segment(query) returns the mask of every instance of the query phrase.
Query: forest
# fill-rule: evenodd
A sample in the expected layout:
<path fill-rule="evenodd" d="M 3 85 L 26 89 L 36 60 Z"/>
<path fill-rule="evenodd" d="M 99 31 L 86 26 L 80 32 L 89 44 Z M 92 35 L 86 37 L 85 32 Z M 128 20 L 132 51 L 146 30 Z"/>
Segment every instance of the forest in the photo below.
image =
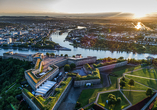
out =
<path fill-rule="evenodd" d="M 33 67 L 33 64 L 31 62 L 18 60 L 19 59 L 11 59 L 13 58 L 7 59 L 2 59 L 1 57 L 0 62 L 0 104 L 0 110 L 12 110 L 10 109 L 14 108 L 22 110 L 25 110 L 29 107 L 25 105 L 27 104 L 23 102 L 21 102 L 22 99 L 21 92 L 22 94 L 21 89 L 22 89 L 21 82 L 26 81 L 24 75 L 24 71 L 28 69 Z"/>

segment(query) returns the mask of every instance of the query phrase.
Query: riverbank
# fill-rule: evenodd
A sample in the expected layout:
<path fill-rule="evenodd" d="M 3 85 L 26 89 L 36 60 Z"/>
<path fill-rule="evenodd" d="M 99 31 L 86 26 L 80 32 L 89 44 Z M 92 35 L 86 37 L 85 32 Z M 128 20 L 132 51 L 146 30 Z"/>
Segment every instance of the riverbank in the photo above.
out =
<path fill-rule="evenodd" d="M 5 47 L 1 46 L 0 49 L 0 50 L 3 49 L 13 49 L 26 50 L 32 50 L 41 51 L 48 52 L 52 51 L 50 52 L 61 51 L 71 51 L 71 49 L 64 47 L 60 46 L 59 48 L 51 49 L 35 48 L 31 48 L 21 47 Z"/>

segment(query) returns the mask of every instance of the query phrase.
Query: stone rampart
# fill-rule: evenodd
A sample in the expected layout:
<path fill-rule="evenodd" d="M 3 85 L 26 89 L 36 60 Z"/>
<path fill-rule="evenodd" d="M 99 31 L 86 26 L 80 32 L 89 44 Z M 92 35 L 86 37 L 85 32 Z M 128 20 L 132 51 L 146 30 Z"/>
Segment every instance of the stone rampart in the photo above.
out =
<path fill-rule="evenodd" d="M 85 86 L 86 83 L 96 84 L 100 84 L 101 80 L 99 79 L 92 79 L 90 80 L 86 80 L 74 81 L 74 87 L 78 87 Z"/>
<path fill-rule="evenodd" d="M 26 95 L 25 94 L 23 91 L 22 94 L 23 97 L 32 109 L 33 110 L 40 110 L 34 103 L 32 100 L 33 99 L 31 99 Z"/>
<path fill-rule="evenodd" d="M 117 63 L 105 66 L 99 67 L 98 66 L 99 71 L 104 71 L 112 69 L 126 65 L 128 62 L 129 61 L 125 61 L 123 62 Z"/>

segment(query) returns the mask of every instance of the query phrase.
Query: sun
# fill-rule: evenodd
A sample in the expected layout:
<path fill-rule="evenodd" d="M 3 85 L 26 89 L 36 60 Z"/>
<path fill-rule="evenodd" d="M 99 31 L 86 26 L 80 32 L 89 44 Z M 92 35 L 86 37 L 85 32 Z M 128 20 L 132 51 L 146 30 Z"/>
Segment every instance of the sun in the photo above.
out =
<path fill-rule="evenodd" d="M 139 23 L 134 27 L 137 29 L 141 29 L 142 25 L 141 27 L 141 22 L 137 22 Z"/>
<path fill-rule="evenodd" d="M 138 19 L 142 18 L 146 16 L 146 13 L 144 12 L 138 12 L 134 13 L 134 18 Z"/>

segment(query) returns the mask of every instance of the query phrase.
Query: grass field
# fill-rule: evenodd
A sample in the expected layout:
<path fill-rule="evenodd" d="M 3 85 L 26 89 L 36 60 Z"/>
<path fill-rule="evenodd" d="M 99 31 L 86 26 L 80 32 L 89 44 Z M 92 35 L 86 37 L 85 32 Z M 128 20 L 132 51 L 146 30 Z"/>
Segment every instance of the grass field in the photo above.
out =
<path fill-rule="evenodd" d="M 128 78 L 133 79 L 133 80 L 145 85 L 155 89 L 157 89 L 157 80 L 145 79 L 132 76 L 125 76 Z"/>
<path fill-rule="evenodd" d="M 127 101 L 119 91 L 115 91 L 115 92 L 106 93 L 102 94 L 101 93 L 98 100 L 98 104 L 99 104 L 108 109 L 109 110 L 120 110 L 128 106 L 129 104 Z M 108 95 L 111 94 L 112 94 L 116 96 L 116 98 L 119 97 L 121 97 L 121 103 L 119 104 L 117 104 L 113 107 L 108 106 L 108 104 L 106 104 L 106 100 L 108 100 Z"/>
<path fill-rule="evenodd" d="M 131 90 L 147 90 L 148 87 L 142 85 L 135 82 L 134 85 L 135 86 L 131 86 Z M 128 85 L 129 79 L 125 78 L 126 82 L 125 87 L 122 88 L 121 86 L 121 89 L 129 89 L 130 91 L 130 86 Z M 122 79 L 121 78 L 121 80 L 122 80 Z"/>
<path fill-rule="evenodd" d="M 132 71 L 143 67 L 145 67 L 140 65 L 138 66 L 126 66 L 128 65 L 121 67 L 113 69 L 113 73 L 118 75 L 121 76 L 122 76 L 122 74 L 127 72 L 130 71 Z"/>
<path fill-rule="evenodd" d="M 154 105 L 152 109 L 153 110 L 157 110 L 157 99 L 154 103 Z"/>
<path fill-rule="evenodd" d="M 82 91 L 78 100 L 78 102 L 80 102 L 82 107 L 86 105 L 90 102 L 92 102 L 89 100 L 92 100 L 96 98 L 97 94 L 97 92 L 105 91 L 110 90 L 117 89 L 118 85 L 117 79 L 123 75 L 123 73 L 137 69 L 141 68 L 141 65 L 135 67 L 129 66 L 125 66 L 113 69 L 114 70 L 109 70 L 109 72 L 111 72 L 117 75 L 118 75 L 118 77 L 110 76 L 111 83 L 112 83 L 110 87 L 97 89 L 90 89 L 84 90 Z"/>
<path fill-rule="evenodd" d="M 145 77 L 157 79 L 157 70 L 155 69 L 148 69 L 147 68 L 137 71 L 129 73 L 129 74 L 134 75 Z"/>
<path fill-rule="evenodd" d="M 127 91 L 123 91 L 124 94 L 133 105 L 137 103 L 147 97 L 145 92 L 141 92 Z"/>

